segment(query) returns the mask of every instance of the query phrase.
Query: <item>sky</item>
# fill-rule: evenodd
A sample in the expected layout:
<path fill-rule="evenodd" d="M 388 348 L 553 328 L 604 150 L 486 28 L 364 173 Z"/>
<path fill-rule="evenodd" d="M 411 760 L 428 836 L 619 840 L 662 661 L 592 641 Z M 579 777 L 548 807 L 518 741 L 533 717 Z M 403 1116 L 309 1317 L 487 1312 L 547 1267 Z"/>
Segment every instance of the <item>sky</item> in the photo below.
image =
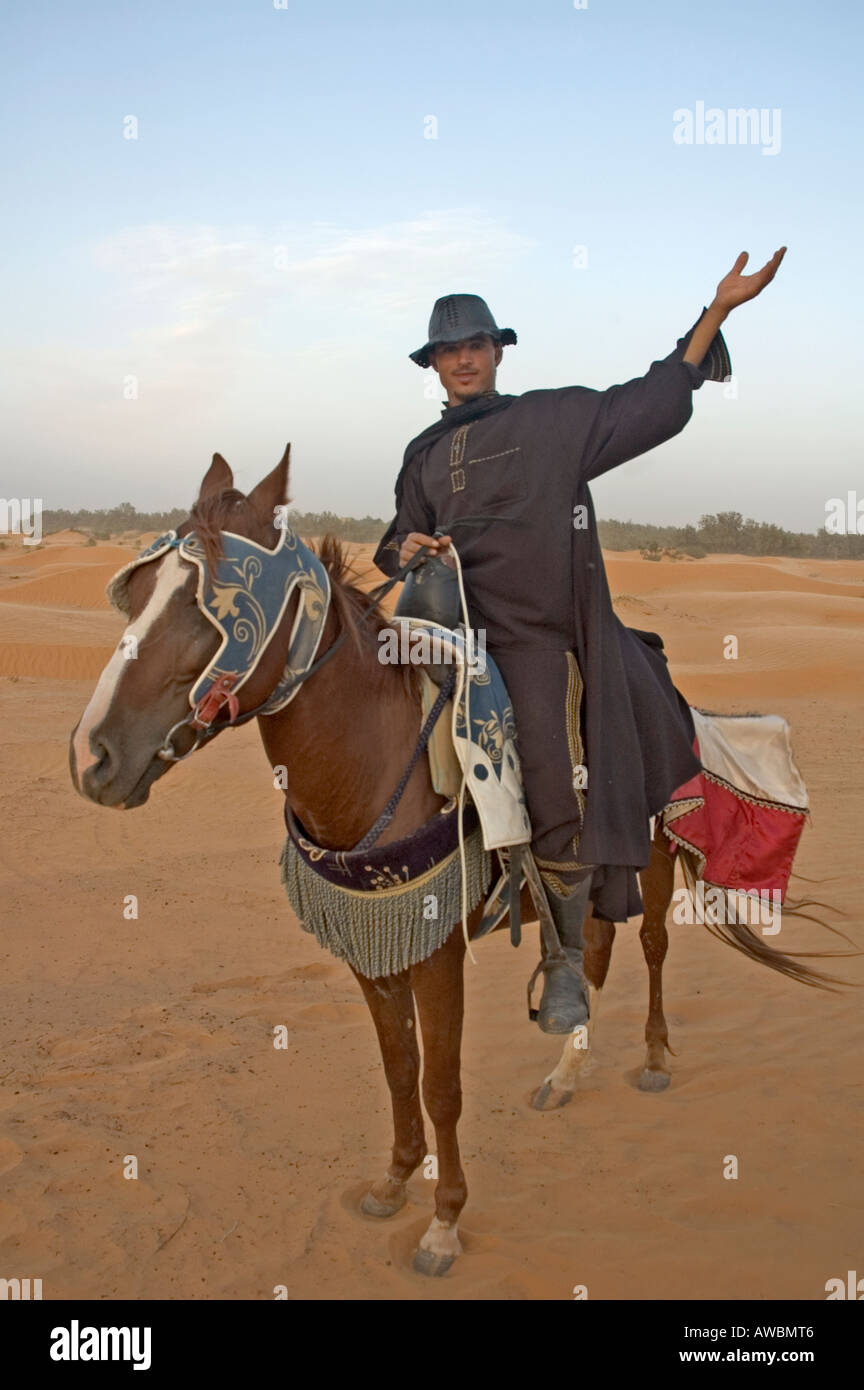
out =
<path fill-rule="evenodd" d="M 3 430 L 0 496 L 43 499 L 43 507 L 109 507 L 126 500 L 144 511 L 191 504 L 214 450 L 230 460 L 239 487 L 250 489 L 292 443 L 292 501 L 300 509 L 390 517 L 394 481 L 406 442 L 439 415 L 438 379 L 407 358 L 424 341 L 434 299 L 452 292 L 479 293 L 520 341 L 505 351 L 496 386 L 507 393 L 577 384 L 601 388 L 641 375 L 691 327 L 742 249 L 756 270 L 784 243 L 790 250 L 773 284 L 725 322 L 734 382 L 702 385 L 684 433 L 592 485 L 599 516 L 675 525 L 729 508 L 797 530 L 818 530 L 829 498 L 864 489 L 859 426 L 862 370 L 860 12 L 855 4 L 735 0 L 710 7 L 687 0 L 526 0 L 319 2 L 281 0 L 46 0 L 2 7 L 2 179 L 0 384 Z M 733 144 L 726 112 L 743 107 L 759 112 L 759 131 Z M 686 113 L 701 111 L 722 140 L 684 142 Z"/>

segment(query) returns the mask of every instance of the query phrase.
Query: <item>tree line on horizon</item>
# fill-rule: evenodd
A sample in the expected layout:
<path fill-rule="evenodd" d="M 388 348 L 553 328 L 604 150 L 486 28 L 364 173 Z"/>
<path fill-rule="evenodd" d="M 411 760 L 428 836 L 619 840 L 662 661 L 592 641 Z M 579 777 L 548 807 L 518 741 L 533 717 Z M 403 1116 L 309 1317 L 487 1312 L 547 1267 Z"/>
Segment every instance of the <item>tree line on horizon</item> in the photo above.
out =
<path fill-rule="evenodd" d="M 822 529 L 814 533 L 788 531 L 773 523 L 757 521 L 734 510 L 702 515 L 697 525 L 665 526 L 631 521 L 599 520 L 598 527 L 601 546 L 609 551 L 642 550 L 658 556 L 665 549 L 676 550 L 697 559 L 712 553 L 738 553 L 748 555 L 851 559 L 864 558 L 864 535 L 835 535 Z M 184 508 L 152 513 L 140 512 L 128 501 L 110 509 L 88 510 L 45 509 L 42 518 L 43 534 L 69 529 L 80 531 L 98 542 L 120 534 L 164 531 L 178 527 L 189 515 Z M 292 509 L 287 513 L 290 526 L 303 536 L 318 536 L 331 533 L 351 543 L 378 542 L 389 522 L 369 515 L 359 518 L 339 516 L 330 511 L 306 512 Z"/>

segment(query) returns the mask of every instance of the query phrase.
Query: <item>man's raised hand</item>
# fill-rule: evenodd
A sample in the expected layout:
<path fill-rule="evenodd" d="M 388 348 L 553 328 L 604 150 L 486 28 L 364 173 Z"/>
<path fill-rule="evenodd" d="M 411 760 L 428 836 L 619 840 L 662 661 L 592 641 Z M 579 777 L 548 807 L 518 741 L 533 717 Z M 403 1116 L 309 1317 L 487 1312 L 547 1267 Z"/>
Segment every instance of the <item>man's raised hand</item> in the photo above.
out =
<path fill-rule="evenodd" d="M 755 297 L 772 281 L 788 249 L 784 246 L 777 250 L 771 258 L 758 272 L 748 275 L 741 274 L 749 258 L 749 253 L 743 252 L 739 255 L 731 271 L 719 282 L 714 303 L 726 313 L 741 304 Z"/>

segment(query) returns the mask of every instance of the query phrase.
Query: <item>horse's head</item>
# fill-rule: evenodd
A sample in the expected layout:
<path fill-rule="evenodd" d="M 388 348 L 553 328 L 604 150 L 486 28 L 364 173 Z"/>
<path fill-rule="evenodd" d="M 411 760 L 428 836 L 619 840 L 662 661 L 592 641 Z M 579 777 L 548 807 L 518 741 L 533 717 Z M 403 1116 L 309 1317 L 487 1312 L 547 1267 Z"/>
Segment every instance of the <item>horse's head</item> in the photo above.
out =
<path fill-rule="evenodd" d="M 107 590 L 113 604 L 128 617 L 128 624 L 70 741 L 70 764 L 74 785 L 83 795 L 100 804 L 126 810 L 145 803 L 153 782 L 212 735 L 266 704 L 268 712 L 281 707 L 299 687 L 283 687 L 287 653 L 294 672 L 303 672 L 315 656 L 328 606 L 329 582 L 323 566 L 284 523 L 290 445 L 280 463 L 247 497 L 234 489 L 231 468 L 216 454 L 188 519 L 174 532 L 167 533 L 115 576 Z"/>

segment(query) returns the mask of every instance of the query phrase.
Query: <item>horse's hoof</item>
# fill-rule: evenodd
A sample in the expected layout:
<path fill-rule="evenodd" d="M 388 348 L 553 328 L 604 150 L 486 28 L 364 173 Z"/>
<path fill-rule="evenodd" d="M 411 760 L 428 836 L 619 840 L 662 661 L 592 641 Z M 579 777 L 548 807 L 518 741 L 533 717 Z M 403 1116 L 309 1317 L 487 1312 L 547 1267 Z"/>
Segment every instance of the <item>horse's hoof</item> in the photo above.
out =
<path fill-rule="evenodd" d="M 671 1078 L 668 1072 L 645 1068 L 641 1073 L 638 1083 L 638 1090 L 645 1092 L 659 1092 L 668 1088 Z"/>
<path fill-rule="evenodd" d="M 413 1268 L 415 1272 L 431 1277 L 440 1277 L 446 1274 L 454 1262 L 456 1256 L 452 1254 L 437 1254 L 432 1251 L 418 1248 L 413 1259 Z"/>
<path fill-rule="evenodd" d="M 404 1189 L 388 1201 L 382 1201 L 376 1197 L 372 1191 L 367 1192 L 361 1203 L 361 1210 L 365 1215 L 381 1219 L 387 1218 L 395 1214 L 403 1208 L 406 1202 L 406 1193 Z"/>
<path fill-rule="evenodd" d="M 565 1090 L 561 1091 L 554 1089 L 548 1082 L 544 1082 L 536 1091 L 532 1099 L 532 1108 L 538 1111 L 546 1111 L 562 1107 L 570 1102 L 574 1094 L 572 1090 Z"/>

